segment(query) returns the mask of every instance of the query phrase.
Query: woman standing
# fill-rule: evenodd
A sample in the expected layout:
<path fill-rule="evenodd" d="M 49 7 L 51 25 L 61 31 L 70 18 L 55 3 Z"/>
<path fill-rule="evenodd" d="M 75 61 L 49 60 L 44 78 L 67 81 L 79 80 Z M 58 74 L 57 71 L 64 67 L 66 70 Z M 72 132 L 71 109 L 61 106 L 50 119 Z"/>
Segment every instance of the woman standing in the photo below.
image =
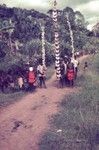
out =
<path fill-rule="evenodd" d="M 73 63 L 71 61 L 70 59 L 67 65 L 67 78 L 70 86 L 73 86 L 74 84 L 74 80 L 75 76 L 74 67 Z"/>
<path fill-rule="evenodd" d="M 34 67 L 30 67 L 29 69 L 28 78 L 29 87 L 29 91 L 31 91 L 32 92 L 35 88 L 34 84 L 36 80 L 35 75 L 33 68 Z"/>
<path fill-rule="evenodd" d="M 42 88 L 42 85 L 45 89 L 46 87 L 45 81 L 46 77 L 46 69 L 48 69 L 44 66 L 42 65 L 44 64 L 40 63 L 37 68 L 38 75 L 39 79 L 40 88 Z"/>

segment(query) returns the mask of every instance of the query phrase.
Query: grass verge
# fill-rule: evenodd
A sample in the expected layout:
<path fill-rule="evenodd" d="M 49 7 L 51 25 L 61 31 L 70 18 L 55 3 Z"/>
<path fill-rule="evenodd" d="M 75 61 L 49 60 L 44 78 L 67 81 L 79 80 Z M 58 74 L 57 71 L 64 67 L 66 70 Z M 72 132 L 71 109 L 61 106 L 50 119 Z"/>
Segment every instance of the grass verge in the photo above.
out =
<path fill-rule="evenodd" d="M 7 94 L 0 93 L 0 107 L 4 107 L 15 102 L 16 101 L 17 101 L 24 96 L 25 96 L 25 92 L 20 91 L 20 92 L 9 93 Z"/>
<path fill-rule="evenodd" d="M 93 57 L 93 56 L 87 59 L 89 66 L 87 71 L 82 74 L 81 75 L 77 80 L 77 86 L 83 87 L 82 88 L 82 90 L 78 93 L 70 95 L 65 97 L 59 105 L 61 108 L 60 112 L 52 117 L 51 122 L 51 129 L 43 135 L 43 136 L 40 143 L 40 150 L 99 150 L 99 74 L 99 55 L 97 55 Z"/>

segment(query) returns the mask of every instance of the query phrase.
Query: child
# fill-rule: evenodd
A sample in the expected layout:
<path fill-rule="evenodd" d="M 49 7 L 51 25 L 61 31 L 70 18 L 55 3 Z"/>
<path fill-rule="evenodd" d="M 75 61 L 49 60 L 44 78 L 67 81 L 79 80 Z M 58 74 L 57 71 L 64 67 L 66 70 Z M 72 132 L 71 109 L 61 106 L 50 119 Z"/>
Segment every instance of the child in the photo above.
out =
<path fill-rule="evenodd" d="M 84 71 L 87 70 L 88 66 L 88 64 L 89 63 L 85 62 L 84 67 Z"/>
<path fill-rule="evenodd" d="M 23 77 L 20 75 L 18 78 L 18 85 L 21 91 L 23 89 L 24 85 Z"/>

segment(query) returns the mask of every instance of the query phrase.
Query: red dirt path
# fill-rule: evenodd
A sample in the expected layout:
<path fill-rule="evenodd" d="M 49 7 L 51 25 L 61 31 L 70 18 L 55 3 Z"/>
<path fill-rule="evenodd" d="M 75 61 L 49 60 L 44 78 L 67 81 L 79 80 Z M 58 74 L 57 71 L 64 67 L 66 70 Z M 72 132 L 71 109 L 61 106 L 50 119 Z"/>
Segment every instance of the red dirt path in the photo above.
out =
<path fill-rule="evenodd" d="M 49 128 L 49 123 L 48 125 L 49 117 L 50 117 L 54 114 L 56 114 L 59 110 L 58 106 L 57 106 L 59 101 L 60 103 L 61 101 L 64 97 L 67 93 L 67 95 L 73 92 L 77 92 L 79 89 L 75 87 L 73 88 L 66 88 L 60 89 L 56 88 L 55 83 L 56 85 L 55 76 L 54 74 L 51 79 L 47 82 L 47 89 L 37 89 L 37 92 L 33 93 L 30 94 L 26 96 L 19 101 L 1 110 L 0 115 L 0 150 L 39 150 L 38 142 L 39 142 L 40 137 L 43 133 L 45 131 Z"/>

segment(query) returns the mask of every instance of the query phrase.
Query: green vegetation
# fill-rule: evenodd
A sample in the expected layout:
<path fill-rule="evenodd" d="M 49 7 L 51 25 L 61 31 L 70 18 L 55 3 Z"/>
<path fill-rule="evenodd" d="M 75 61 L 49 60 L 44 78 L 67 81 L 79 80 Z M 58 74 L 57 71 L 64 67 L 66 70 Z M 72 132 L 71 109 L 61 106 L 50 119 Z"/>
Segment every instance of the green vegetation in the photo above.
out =
<path fill-rule="evenodd" d="M 51 66 L 47 68 L 47 73 L 46 71 L 47 75 L 46 73 L 47 80 L 51 78 L 54 73 L 55 69 L 55 67 L 56 66 L 52 65 Z"/>
<path fill-rule="evenodd" d="M 34 63 L 35 59 L 39 59 L 41 56 L 41 51 L 42 47 L 41 40 L 41 24 L 44 24 L 45 28 L 45 37 L 46 45 L 45 43 L 46 55 L 46 61 L 47 65 L 49 65 L 54 62 L 55 57 L 54 59 L 55 56 L 53 48 L 54 38 L 53 21 L 51 17 L 52 11 L 53 10 L 47 10 L 49 11 L 45 14 L 41 13 L 40 12 L 33 9 L 32 10 L 28 10 L 19 8 L 9 8 L 5 6 L 7 5 L 0 5 L 0 70 L 10 68 L 15 64 L 17 65 L 21 64 L 18 62 L 23 61 L 21 62 L 26 63 L 30 61 L 35 65 Z M 75 51 L 81 51 L 79 52 L 85 51 L 87 52 L 95 50 L 99 51 L 99 39 L 87 30 L 86 25 L 87 27 L 87 23 L 83 15 L 78 11 L 75 12 L 72 8 L 68 7 L 67 7 L 62 10 L 58 10 L 58 22 L 59 26 L 60 44 L 61 55 L 64 56 L 65 54 L 70 55 L 71 53 L 71 43 L 69 30 L 67 22 L 66 15 L 68 13 L 74 37 L 74 45 Z"/>
<path fill-rule="evenodd" d="M 85 150 L 83 149 L 90 150 L 98 150 L 99 148 L 99 59 L 99 55 L 97 55 L 87 59 L 89 66 L 88 65 L 88 70 L 78 77 L 77 81 L 76 86 L 81 87 L 83 88 L 77 93 L 72 94 L 67 97 L 67 96 L 64 98 L 59 106 L 61 106 L 61 111 L 52 118 L 50 124 L 51 122 L 51 129 L 42 137 L 40 145 L 40 150 Z"/>
<path fill-rule="evenodd" d="M 0 93 L 0 107 L 2 107 L 3 105 L 3 107 L 13 103 L 16 101 L 17 101 L 23 97 L 24 95 L 25 97 L 25 93 L 20 91 L 21 92 L 17 92 L 6 94 Z"/>

